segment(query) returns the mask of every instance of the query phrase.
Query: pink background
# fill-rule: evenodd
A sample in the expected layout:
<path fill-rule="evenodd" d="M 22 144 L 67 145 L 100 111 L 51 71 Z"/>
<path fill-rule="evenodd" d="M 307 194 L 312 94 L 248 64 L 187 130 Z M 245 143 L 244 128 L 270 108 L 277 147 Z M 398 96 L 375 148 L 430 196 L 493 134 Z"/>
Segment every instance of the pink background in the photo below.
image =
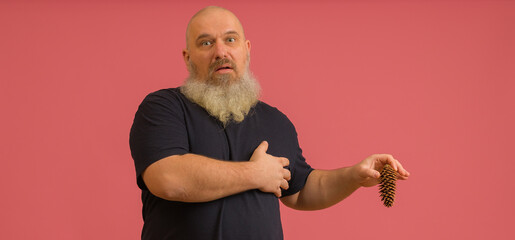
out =
<path fill-rule="evenodd" d="M 303 212 L 282 208 L 285 239 L 512 239 L 515 211 L 514 151 L 515 119 L 515 1 L 401 1 L 270 1 L 247 3 L 236 1 L 189 1 L 183 4 L 167 1 L 4 1 L 0 3 L 0 153 L 1 158 L 0 239 L 139 239 L 142 222 L 140 197 L 128 144 L 128 134 L 138 103 L 151 91 L 180 85 L 187 74 L 181 55 L 187 21 L 199 9 L 208 5 L 226 6 L 239 16 L 252 43 L 252 68 L 263 87 L 262 99 L 286 113 L 296 126 L 305 156 L 314 168 L 326 169 L 352 165 L 373 153 L 392 153 L 412 173 L 410 180 L 399 183 L 395 207 L 388 209 L 382 206 L 376 188 L 361 189 L 342 203 L 323 211 Z"/>

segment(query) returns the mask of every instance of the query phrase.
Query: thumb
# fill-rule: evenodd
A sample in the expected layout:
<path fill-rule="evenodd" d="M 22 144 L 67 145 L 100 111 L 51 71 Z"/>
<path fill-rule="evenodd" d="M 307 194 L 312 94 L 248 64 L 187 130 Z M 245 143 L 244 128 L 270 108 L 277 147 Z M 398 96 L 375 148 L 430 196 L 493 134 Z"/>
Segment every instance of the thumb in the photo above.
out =
<path fill-rule="evenodd" d="M 266 152 L 268 148 L 268 143 L 267 141 L 263 141 L 256 149 L 255 151 L 258 151 L 266 153 Z"/>
<path fill-rule="evenodd" d="M 376 178 L 376 179 L 380 177 L 380 173 L 378 171 L 371 169 L 366 169 L 364 172 L 365 177 Z"/>

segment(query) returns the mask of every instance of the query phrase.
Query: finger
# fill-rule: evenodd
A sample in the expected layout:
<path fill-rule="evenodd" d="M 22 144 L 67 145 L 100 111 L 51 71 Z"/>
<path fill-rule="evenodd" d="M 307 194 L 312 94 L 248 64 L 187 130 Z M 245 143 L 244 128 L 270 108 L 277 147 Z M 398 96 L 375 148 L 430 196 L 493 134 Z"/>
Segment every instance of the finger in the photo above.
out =
<path fill-rule="evenodd" d="M 408 178 L 409 177 L 399 175 L 398 178 L 400 180 L 407 180 Z"/>
<path fill-rule="evenodd" d="M 378 161 L 384 165 L 387 164 L 391 165 L 394 169 L 396 172 L 398 168 L 397 167 L 396 161 L 393 157 L 392 155 L 388 154 L 378 154 L 374 156 L 376 160 L 380 160 Z"/>
<path fill-rule="evenodd" d="M 402 180 L 407 180 L 408 178 L 408 176 L 404 176 L 399 174 L 398 172 L 397 175 L 397 179 Z"/>
<path fill-rule="evenodd" d="M 406 170 L 405 169 L 400 162 L 396 160 L 396 162 L 398 166 L 398 172 L 399 172 L 401 176 L 406 177 L 408 177 L 410 175 L 408 171 Z"/>
<path fill-rule="evenodd" d="M 289 181 L 290 179 L 291 181 L 291 172 L 289 170 L 285 169 L 283 169 L 283 177 L 284 179 Z"/>
<path fill-rule="evenodd" d="M 283 188 L 281 189 L 287 190 L 289 187 L 289 185 L 287 181 L 283 179 L 283 181 L 281 183 L 280 188 Z"/>
<path fill-rule="evenodd" d="M 393 167 L 395 171 L 399 173 L 400 175 L 405 176 L 409 176 L 409 172 L 405 170 L 401 163 L 390 155 L 391 159 L 388 159 L 387 162 L 388 163 Z M 388 155 L 387 153 L 386 155 Z"/>
<path fill-rule="evenodd" d="M 280 158 L 281 160 L 282 166 L 285 167 L 289 165 L 289 160 L 288 159 L 283 157 L 284 158 Z"/>
<path fill-rule="evenodd" d="M 280 187 L 279 187 L 277 191 L 274 192 L 275 196 L 279 198 L 281 197 L 282 193 L 282 191 Z"/>
<path fill-rule="evenodd" d="M 266 153 L 266 152 L 268 148 L 268 142 L 266 141 L 262 141 L 264 142 L 261 142 L 259 146 L 254 150 L 257 151 L 258 151 Z"/>

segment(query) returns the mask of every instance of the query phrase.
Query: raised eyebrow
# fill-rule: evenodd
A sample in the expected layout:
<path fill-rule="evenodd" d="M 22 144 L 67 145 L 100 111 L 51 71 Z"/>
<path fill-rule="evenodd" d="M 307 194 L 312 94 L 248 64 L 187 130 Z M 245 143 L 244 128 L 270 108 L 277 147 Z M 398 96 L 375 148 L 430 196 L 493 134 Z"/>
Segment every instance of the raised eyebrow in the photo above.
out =
<path fill-rule="evenodd" d="M 196 40 L 197 41 L 203 38 L 212 38 L 212 35 L 206 33 L 202 33 L 204 34 L 199 35 Z M 225 32 L 225 35 L 229 35 L 233 34 L 239 36 L 239 33 L 238 32 L 233 30 L 228 30 L 230 31 Z"/>
<path fill-rule="evenodd" d="M 196 40 L 198 41 L 199 40 L 203 38 L 209 38 L 212 36 L 209 34 L 205 33 L 200 35 L 199 35 Z"/>

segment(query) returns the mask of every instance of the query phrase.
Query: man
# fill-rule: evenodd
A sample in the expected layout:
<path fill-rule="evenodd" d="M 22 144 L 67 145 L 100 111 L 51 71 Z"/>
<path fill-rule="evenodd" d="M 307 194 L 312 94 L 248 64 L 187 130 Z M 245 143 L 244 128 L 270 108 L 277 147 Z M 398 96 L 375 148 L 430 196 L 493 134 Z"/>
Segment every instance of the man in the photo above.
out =
<path fill-rule="evenodd" d="M 141 239 L 283 239 L 278 199 L 288 207 L 301 210 L 323 209 L 338 203 L 360 187 L 375 186 L 378 182 L 379 172 L 386 163 L 391 164 L 398 173 L 400 179 L 407 179 L 409 174 L 390 154 L 372 155 L 354 166 L 332 170 L 314 170 L 306 163 L 299 146 L 295 129 L 287 117 L 276 109 L 258 100 L 260 87 L 249 70 L 251 43 L 245 37 L 242 25 L 233 13 L 220 7 L 207 7 L 195 14 L 189 22 L 186 33 L 186 48 L 182 53 L 190 75 L 181 88 L 165 89 L 149 94 L 141 104 L 135 117 L 130 136 L 130 145 L 136 168 L 138 185 L 142 190 L 144 226 Z"/>

